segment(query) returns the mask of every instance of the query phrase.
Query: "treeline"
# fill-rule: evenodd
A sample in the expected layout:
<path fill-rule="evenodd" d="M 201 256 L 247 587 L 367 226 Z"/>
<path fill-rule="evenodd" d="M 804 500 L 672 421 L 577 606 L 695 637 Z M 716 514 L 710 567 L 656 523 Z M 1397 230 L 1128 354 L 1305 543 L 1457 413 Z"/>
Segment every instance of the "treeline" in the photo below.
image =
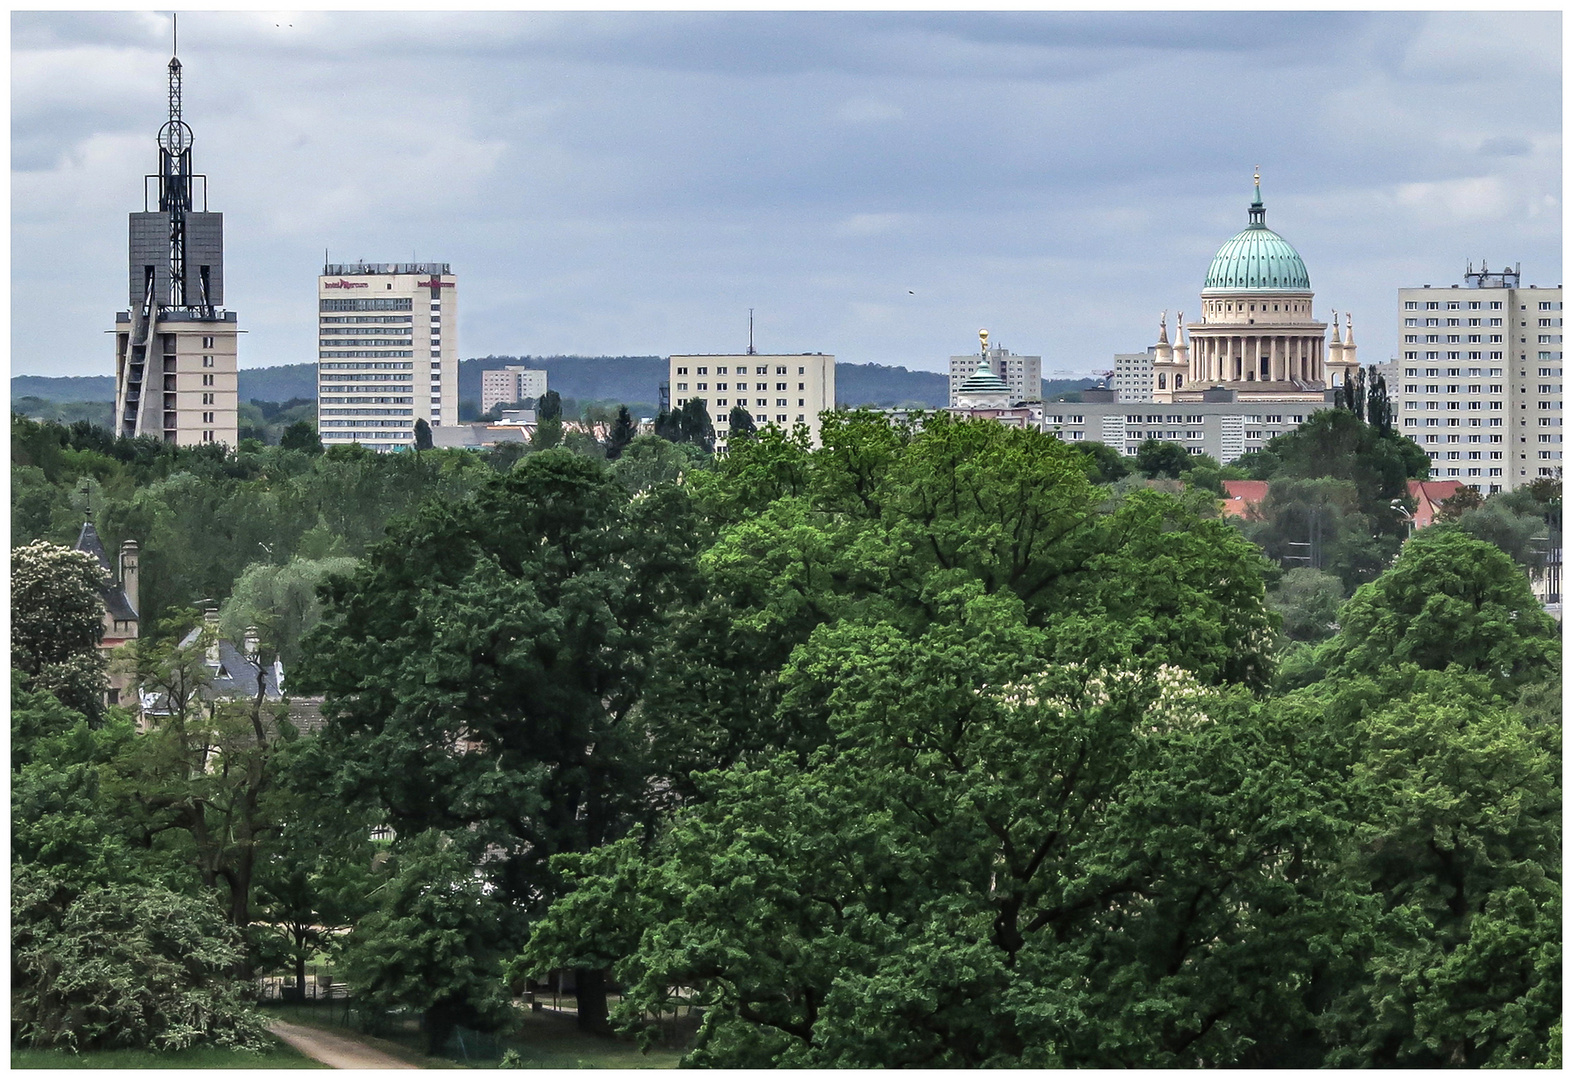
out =
<path fill-rule="evenodd" d="M 707 455 L 699 418 L 674 415 L 611 459 L 590 435 L 547 428 L 534 447 L 392 455 L 276 449 L 224 455 L 110 441 L 50 425 L 14 426 L 13 540 L 71 539 L 89 507 L 109 547 L 129 535 L 166 559 L 136 661 L 145 685 L 188 686 L 205 642 L 186 607 L 198 596 L 229 600 L 231 624 L 258 626 L 262 661 L 289 649 L 291 691 L 324 695 L 322 733 L 298 739 L 258 701 L 228 708 L 193 701 L 135 737 L 117 710 L 81 717 L 58 703 L 48 624 L 17 653 L 22 756 L 13 762 L 14 873 L 31 884 L 13 918 L 37 955 L 169 893 L 205 903 L 213 921 L 170 930 L 216 944 L 204 986 L 291 961 L 329 941 L 363 1002 L 424 1012 L 429 1033 L 507 1023 L 510 993 L 551 971 L 574 971 L 581 1024 L 637 1030 L 681 999 L 704 1014 L 688 1063 L 724 1067 L 1554 1066 L 1560 1063 L 1560 638 L 1511 557 L 1450 522 L 1404 539 L 1403 482 L 1426 462 L 1348 412 L 1323 414 L 1237 468 L 1285 484 L 1348 485 L 1345 517 L 1392 554 L 1326 563 L 1344 599 L 1295 642 L 1269 584 L 1282 573 L 1216 506 L 1225 468 L 1150 446 L 1133 462 L 1032 432 L 935 415 L 920 429 L 861 412 L 826 414 L 819 450 L 776 428 L 734 434 L 725 457 Z M 15 991 L 40 1042 L 70 1014 L 27 966 Z M 48 596 L 73 578 L 38 551 L 21 578 Z M 393 826 L 387 857 L 371 857 L 369 824 Z M 131 870 L 148 893 L 106 895 Z M 1286 510 L 1252 527 L 1294 529 Z"/>

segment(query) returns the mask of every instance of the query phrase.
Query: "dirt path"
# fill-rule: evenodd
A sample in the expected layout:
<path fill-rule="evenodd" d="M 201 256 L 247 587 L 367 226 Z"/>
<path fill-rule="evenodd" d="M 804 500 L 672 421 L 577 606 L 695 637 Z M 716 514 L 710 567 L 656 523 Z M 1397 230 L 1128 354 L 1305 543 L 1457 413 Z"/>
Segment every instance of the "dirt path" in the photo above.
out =
<path fill-rule="evenodd" d="M 408 1062 L 348 1037 L 279 1020 L 271 1024 L 268 1030 L 302 1053 L 335 1069 L 414 1069 L 419 1067 Z"/>

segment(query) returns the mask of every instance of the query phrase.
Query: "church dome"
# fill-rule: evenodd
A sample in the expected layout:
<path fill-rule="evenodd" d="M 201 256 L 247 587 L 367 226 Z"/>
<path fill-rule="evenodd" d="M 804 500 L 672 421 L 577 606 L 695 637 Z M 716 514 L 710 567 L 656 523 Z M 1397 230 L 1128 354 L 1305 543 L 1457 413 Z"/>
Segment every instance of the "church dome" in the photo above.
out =
<path fill-rule="evenodd" d="M 1311 288 L 1306 268 L 1299 254 L 1289 242 L 1267 227 L 1258 178 L 1254 201 L 1248 211 L 1249 225 L 1222 245 L 1212 261 L 1203 288 L 1204 295 L 1226 292 L 1308 292 Z"/>
<path fill-rule="evenodd" d="M 983 394 L 1010 393 L 1010 387 L 993 370 L 990 364 L 983 363 L 958 387 L 957 394 Z"/>

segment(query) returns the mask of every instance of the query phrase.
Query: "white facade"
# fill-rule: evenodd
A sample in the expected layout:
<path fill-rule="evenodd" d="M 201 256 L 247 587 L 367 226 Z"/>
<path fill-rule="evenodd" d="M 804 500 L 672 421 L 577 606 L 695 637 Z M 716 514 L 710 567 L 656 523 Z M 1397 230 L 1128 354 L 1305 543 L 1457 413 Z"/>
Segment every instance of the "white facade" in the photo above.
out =
<path fill-rule="evenodd" d="M 1154 348 L 1145 352 L 1130 354 L 1114 354 L 1114 365 L 1113 384 L 1119 402 L 1130 403 L 1153 402 L 1154 376 Z"/>
<path fill-rule="evenodd" d="M 748 407 L 758 427 L 773 424 L 789 430 L 800 424 L 808 428 L 812 445 L 819 446 L 820 413 L 835 409 L 835 357 L 817 353 L 796 355 L 748 355 L 744 354 L 674 355 L 669 358 L 670 406 L 675 410 L 692 397 L 704 400 L 716 432 L 717 450 L 724 450 L 729 428 L 729 413 L 734 406 Z"/>
<path fill-rule="evenodd" d="M 1100 441 L 1124 455 L 1132 457 L 1147 438 L 1179 443 L 1194 455 L 1206 454 L 1225 465 L 1249 452 L 1258 451 L 1273 437 L 1294 431 L 1315 412 L 1332 406 L 1322 403 L 1272 403 L 1242 399 L 1235 401 L 1131 404 L 1122 402 L 1046 403 L 1043 408 L 1043 430 L 1067 442 Z"/>
<path fill-rule="evenodd" d="M 414 448 L 414 421 L 424 419 L 432 427 L 458 423 L 458 368 L 456 282 L 448 263 L 377 264 L 328 264 L 318 280 L 319 320 L 318 426 L 323 445 L 357 442 L 380 451 Z"/>
<path fill-rule="evenodd" d="M 509 405 L 527 399 L 538 399 L 547 392 L 547 371 L 531 369 L 520 366 L 509 366 L 502 369 L 482 372 L 481 412 L 485 413 L 500 405 Z"/>
<path fill-rule="evenodd" d="M 980 353 L 961 356 L 951 356 L 949 368 L 949 405 L 953 408 L 958 406 L 957 394 L 961 386 L 984 362 L 985 356 L 990 367 L 1010 389 L 1014 402 L 1042 400 L 1042 357 L 1017 355 L 998 345 L 988 346 L 986 342 Z"/>
<path fill-rule="evenodd" d="M 1539 478 L 1562 476 L 1562 288 L 1521 287 L 1518 270 L 1491 272 L 1469 268 L 1463 286 L 1400 288 L 1398 299 L 1400 358 L 1382 367 L 1398 430 L 1420 444 L 1432 460 L 1432 479 L 1456 479 L 1484 494 L 1515 489 Z"/>

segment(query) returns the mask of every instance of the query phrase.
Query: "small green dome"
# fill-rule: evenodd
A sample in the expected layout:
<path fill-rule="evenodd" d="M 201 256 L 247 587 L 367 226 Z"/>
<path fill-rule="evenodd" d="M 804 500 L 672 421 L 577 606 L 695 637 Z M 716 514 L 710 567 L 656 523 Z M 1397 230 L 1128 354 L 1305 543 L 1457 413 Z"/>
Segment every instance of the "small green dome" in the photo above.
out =
<path fill-rule="evenodd" d="M 957 393 L 1010 393 L 1010 387 L 993 371 L 992 366 L 982 362 L 978 367 L 958 388 Z"/>
<path fill-rule="evenodd" d="M 1203 294 L 1219 292 L 1310 291 L 1309 276 L 1300 255 L 1289 242 L 1265 226 L 1265 212 L 1258 184 L 1255 200 L 1249 209 L 1249 225 L 1222 245 L 1213 259 L 1204 284 Z"/>

